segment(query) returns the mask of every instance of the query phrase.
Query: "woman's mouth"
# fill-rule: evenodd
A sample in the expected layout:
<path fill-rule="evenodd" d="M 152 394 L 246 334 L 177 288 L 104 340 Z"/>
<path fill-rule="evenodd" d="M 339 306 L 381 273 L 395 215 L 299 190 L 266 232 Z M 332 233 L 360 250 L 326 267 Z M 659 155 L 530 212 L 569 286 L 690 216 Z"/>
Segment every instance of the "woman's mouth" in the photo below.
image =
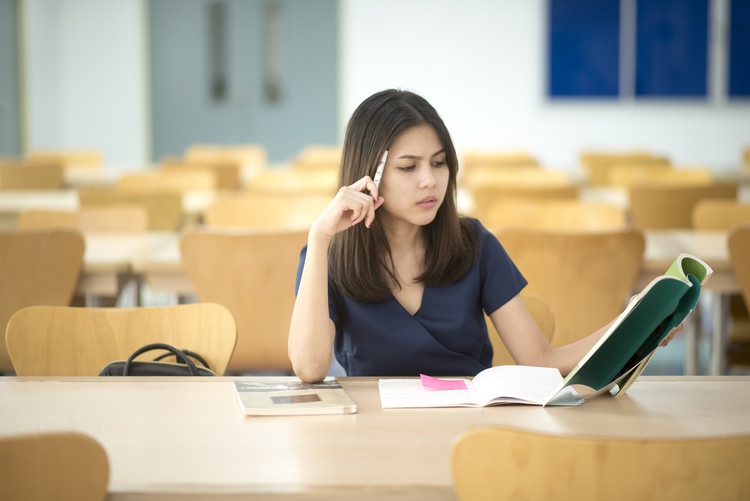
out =
<path fill-rule="evenodd" d="M 423 199 L 418 202 L 417 203 L 418 206 L 424 209 L 430 209 L 434 207 L 435 207 L 437 201 L 435 197 L 430 196 Z"/>

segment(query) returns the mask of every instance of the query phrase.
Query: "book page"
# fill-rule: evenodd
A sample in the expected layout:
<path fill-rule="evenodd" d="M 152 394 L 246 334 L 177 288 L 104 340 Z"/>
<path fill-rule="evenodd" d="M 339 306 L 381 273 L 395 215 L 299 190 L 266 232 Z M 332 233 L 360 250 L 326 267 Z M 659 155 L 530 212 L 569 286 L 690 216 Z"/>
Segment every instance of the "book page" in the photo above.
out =
<path fill-rule="evenodd" d="M 465 380 L 467 390 L 431 390 L 424 387 L 420 379 L 382 379 L 378 382 L 382 408 L 434 407 L 478 406 L 479 403 L 470 380 Z"/>
<path fill-rule="evenodd" d="M 481 372 L 473 379 L 473 384 L 483 406 L 493 402 L 517 400 L 521 403 L 525 402 L 539 404 L 545 403 L 549 398 L 550 392 L 561 384 L 563 379 L 558 369 L 545 367 L 517 366 L 494 366 Z"/>

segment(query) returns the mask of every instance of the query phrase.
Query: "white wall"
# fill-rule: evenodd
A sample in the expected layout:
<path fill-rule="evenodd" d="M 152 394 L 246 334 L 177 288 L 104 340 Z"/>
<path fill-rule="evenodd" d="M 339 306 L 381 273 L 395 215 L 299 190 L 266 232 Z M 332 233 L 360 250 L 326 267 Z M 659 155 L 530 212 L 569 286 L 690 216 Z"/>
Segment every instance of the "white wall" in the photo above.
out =
<path fill-rule="evenodd" d="M 342 0 L 342 127 L 357 104 L 373 92 L 387 87 L 398 87 L 416 91 L 431 101 L 446 122 L 458 149 L 495 147 L 532 150 L 545 164 L 570 168 L 576 165 L 578 152 L 583 148 L 647 149 L 667 155 L 678 165 L 702 163 L 719 169 L 738 165 L 743 146 L 750 146 L 750 104 L 735 105 L 679 102 L 663 103 L 632 102 L 616 103 L 550 103 L 545 98 L 545 0 L 378 0 Z"/>
<path fill-rule="evenodd" d="M 26 149 L 41 148 L 96 148 L 103 151 L 108 165 L 143 165 L 149 154 L 149 114 L 147 108 L 146 33 L 145 3 L 141 0 L 25 0 L 22 5 L 24 22 L 26 110 L 27 124 L 24 137 Z"/>
<path fill-rule="evenodd" d="M 678 165 L 702 163 L 719 169 L 738 165 L 741 148 L 750 145 L 750 104 L 673 103 L 549 103 L 544 96 L 545 0 L 341 0 L 340 123 L 342 134 L 349 115 L 365 97 L 383 88 L 398 87 L 416 91 L 430 100 L 446 121 L 459 151 L 471 148 L 520 148 L 532 150 L 546 165 L 573 168 L 581 148 L 649 149 L 668 156 Z M 22 0 L 25 11 L 27 147 L 101 147 L 110 164 L 141 164 L 149 161 L 149 128 L 146 0 Z"/>

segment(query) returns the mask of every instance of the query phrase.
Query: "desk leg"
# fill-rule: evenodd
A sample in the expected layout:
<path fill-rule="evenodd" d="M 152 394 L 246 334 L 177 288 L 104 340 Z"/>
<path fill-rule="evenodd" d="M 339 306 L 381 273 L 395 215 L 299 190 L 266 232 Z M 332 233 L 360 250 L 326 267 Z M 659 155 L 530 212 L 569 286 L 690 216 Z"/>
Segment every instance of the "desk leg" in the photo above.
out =
<path fill-rule="evenodd" d="M 709 371 L 709 375 L 722 375 L 726 373 L 727 363 L 727 320 L 729 312 L 729 295 L 716 291 L 714 294 L 713 318 L 712 327 L 711 360 Z"/>

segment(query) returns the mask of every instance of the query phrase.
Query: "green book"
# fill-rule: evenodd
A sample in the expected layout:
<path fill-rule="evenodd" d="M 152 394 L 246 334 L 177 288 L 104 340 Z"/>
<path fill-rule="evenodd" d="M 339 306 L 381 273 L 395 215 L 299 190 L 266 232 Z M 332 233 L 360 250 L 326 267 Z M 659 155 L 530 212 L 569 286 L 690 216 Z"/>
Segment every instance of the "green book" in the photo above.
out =
<path fill-rule="evenodd" d="M 582 359 L 554 391 L 552 397 L 566 386 L 582 385 L 593 390 L 586 398 L 608 391 L 618 395 L 624 393 L 645 368 L 659 344 L 673 328 L 677 327 L 696 306 L 702 287 L 713 272 L 703 260 L 688 254 L 680 254 L 664 275 L 657 277 L 633 299 L 597 343 Z"/>

